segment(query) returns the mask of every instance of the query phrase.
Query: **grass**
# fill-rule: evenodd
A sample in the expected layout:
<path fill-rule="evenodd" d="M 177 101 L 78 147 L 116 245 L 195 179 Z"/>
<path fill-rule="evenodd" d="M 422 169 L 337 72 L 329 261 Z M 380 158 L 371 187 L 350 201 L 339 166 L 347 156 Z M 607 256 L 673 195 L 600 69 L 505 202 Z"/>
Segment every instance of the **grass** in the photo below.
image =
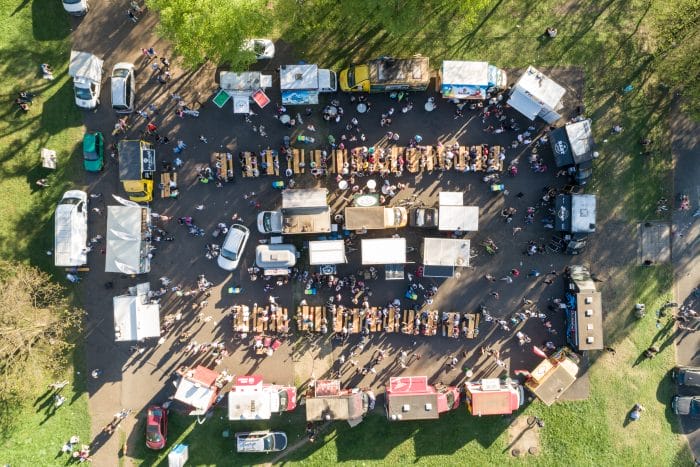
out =
<path fill-rule="evenodd" d="M 274 417 L 271 421 L 248 422 L 237 425 L 228 421 L 226 409 L 216 409 L 211 417 L 204 424 L 198 425 L 195 417 L 173 412 L 169 416 L 168 447 L 180 444 L 188 445 L 189 459 L 188 464 L 201 466 L 216 465 L 250 465 L 264 463 L 276 454 L 239 454 L 235 452 L 235 431 L 271 430 L 284 431 L 288 437 L 288 444 L 292 445 L 304 436 L 305 424 L 304 411 L 299 409 L 292 413 Z M 144 443 L 138 443 L 133 457 L 140 465 L 167 465 L 167 456 L 169 449 L 158 451 L 149 450 Z M 143 433 L 145 420 L 142 416 L 135 429 L 136 433 Z"/>
<path fill-rule="evenodd" d="M 522 69 L 531 63 L 540 68 L 581 67 L 585 76 L 584 100 L 587 115 L 591 117 L 601 156 L 596 162 L 594 181 L 587 191 L 599 194 L 599 217 L 631 227 L 639 222 L 668 216 L 655 213 L 657 199 L 672 196 L 670 141 L 668 123 L 671 95 L 662 85 L 653 53 L 648 25 L 654 12 L 666 7 L 662 1 L 539 1 L 494 0 L 471 33 L 461 36 L 447 34 L 451 19 L 438 12 L 427 16 L 409 36 L 389 35 L 372 23 L 348 27 L 353 22 L 339 17 L 325 23 L 338 25 L 322 32 L 301 30 L 281 31 L 281 37 L 291 39 L 309 61 L 337 68 L 380 55 L 406 55 L 420 52 L 431 57 L 434 68 L 445 58 L 485 60 L 507 69 Z M 538 415 L 547 420 L 542 435 L 542 455 L 524 460 L 529 465 L 552 465 L 565 461 L 572 465 L 690 465 L 691 457 L 668 405 L 673 389 L 666 372 L 674 363 L 671 323 L 664 318 L 657 324 L 654 311 L 671 296 L 672 275 L 670 267 L 641 268 L 631 264 L 618 264 L 613 251 L 607 259 L 614 272 L 606 299 L 606 344 L 616 348 L 616 355 L 594 355 L 590 372 L 591 396 L 587 401 L 563 403 L 548 407 L 534 401 L 523 412 Z M 476 465 L 519 463 L 505 454 L 508 441 L 504 419 L 479 419 L 467 416 L 460 410 L 434 422 L 390 424 L 380 415 L 372 416 L 353 430 L 339 423 L 320 442 L 290 455 L 289 461 L 306 465 L 409 462 L 426 465 L 465 463 Z M 636 402 L 647 409 L 639 423 L 625 424 L 626 416 Z M 640 353 L 654 342 L 663 349 L 654 360 L 638 361 Z M 641 157 L 640 139 L 649 135 L 655 143 L 652 157 Z M 634 302 L 644 302 L 651 312 L 641 321 L 631 316 Z M 542 38 L 542 32 L 554 24 L 560 33 L 554 41 Z M 610 135 L 610 128 L 617 123 L 625 128 L 621 135 Z M 631 83 L 633 90 L 625 94 L 622 89 Z M 605 241 L 602 233 L 593 241 Z"/>
<path fill-rule="evenodd" d="M 75 185 L 73 176 L 81 174 L 78 147 L 82 134 L 80 114 L 73 104 L 72 89 L 67 73 L 70 44 L 70 28 L 68 19 L 59 2 L 48 0 L 21 1 L 0 0 L 0 74 L 0 90 L 5 106 L 0 115 L 0 209 L 0 254 L 4 259 L 26 262 L 55 274 L 51 258 L 44 252 L 53 249 L 53 208 L 63 191 Z M 89 420 L 84 375 L 73 377 L 72 370 L 66 370 L 66 374 L 53 375 L 40 362 L 30 367 L 26 379 L 26 400 L 3 409 L 3 429 L 0 441 L 0 462 L 15 465 L 64 465 L 67 459 L 54 457 L 70 436 L 76 434 L 84 441 L 89 441 Z M 51 396 L 44 391 L 48 384 L 60 379 L 69 379 L 73 384 L 61 391 L 68 401 L 53 414 Z M 42 169 L 39 154 L 42 147 L 54 149 L 58 152 L 59 169 L 53 172 Z M 13 102 L 20 90 L 29 90 L 37 95 L 29 112 L 18 111 Z M 50 63 L 55 70 L 56 79 L 52 81 L 43 80 L 40 75 L 40 63 Z M 35 184 L 39 178 L 48 178 L 51 186 L 40 191 Z M 76 369 L 84 366 L 80 350 L 74 359 Z"/>

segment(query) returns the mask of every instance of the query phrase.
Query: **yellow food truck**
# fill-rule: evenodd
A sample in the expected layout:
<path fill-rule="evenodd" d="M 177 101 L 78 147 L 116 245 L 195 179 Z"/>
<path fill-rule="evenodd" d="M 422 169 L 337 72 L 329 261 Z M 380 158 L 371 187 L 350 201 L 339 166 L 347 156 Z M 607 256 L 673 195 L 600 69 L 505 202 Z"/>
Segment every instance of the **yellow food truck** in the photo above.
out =
<path fill-rule="evenodd" d="M 137 140 L 123 140 L 118 143 L 119 171 L 119 179 L 130 200 L 137 202 L 151 202 L 153 199 L 153 179 L 156 167 L 155 152 L 151 144 L 145 141 Z"/>
<path fill-rule="evenodd" d="M 339 82 L 341 90 L 347 92 L 387 92 L 404 90 L 409 91 L 423 91 L 427 89 L 430 83 L 431 76 L 428 57 L 417 55 L 410 58 L 401 59 L 390 57 L 382 57 L 361 65 L 354 65 L 341 71 L 339 75 Z"/>

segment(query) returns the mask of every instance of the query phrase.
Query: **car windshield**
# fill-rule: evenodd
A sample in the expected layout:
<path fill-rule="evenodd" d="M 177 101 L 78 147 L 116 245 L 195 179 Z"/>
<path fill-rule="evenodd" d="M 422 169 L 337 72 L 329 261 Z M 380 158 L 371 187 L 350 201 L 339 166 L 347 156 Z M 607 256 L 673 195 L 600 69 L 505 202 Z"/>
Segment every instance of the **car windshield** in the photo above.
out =
<path fill-rule="evenodd" d="M 263 226 L 265 231 L 268 232 L 272 231 L 272 214 L 270 213 L 264 213 L 263 216 Z"/>
<path fill-rule="evenodd" d="M 91 100 L 92 98 L 91 92 L 88 88 L 84 88 L 76 87 L 75 90 L 75 95 L 77 99 L 84 100 Z"/>
<path fill-rule="evenodd" d="M 235 261 L 238 257 L 238 253 L 228 249 L 224 248 L 221 251 L 221 256 L 231 261 Z"/>
<path fill-rule="evenodd" d="M 146 431 L 146 437 L 149 442 L 159 442 L 163 439 L 160 433 L 159 428 L 157 425 L 148 425 Z"/>
<path fill-rule="evenodd" d="M 347 77 L 347 83 L 350 88 L 354 87 L 355 85 L 355 75 L 353 67 L 348 70 Z"/>
<path fill-rule="evenodd" d="M 125 78 L 129 75 L 129 70 L 125 68 L 120 68 L 113 70 L 112 78 Z"/>
<path fill-rule="evenodd" d="M 99 159 L 99 157 L 96 151 L 85 151 L 84 154 L 84 158 L 89 161 L 94 161 Z"/>
<path fill-rule="evenodd" d="M 274 438 L 272 434 L 268 434 L 270 435 L 266 435 L 263 439 L 263 446 L 265 451 L 269 451 L 273 449 L 274 449 Z"/>
<path fill-rule="evenodd" d="M 81 2 L 83 0 L 63 0 L 63 3 L 66 4 L 77 4 Z"/>
<path fill-rule="evenodd" d="M 401 209 L 397 208 L 394 208 L 394 225 L 397 226 L 401 225 L 403 221 L 402 217 L 402 213 Z"/>
<path fill-rule="evenodd" d="M 80 203 L 81 201 L 81 199 L 77 198 L 63 198 L 60 202 L 60 204 L 69 205 L 76 205 Z"/>

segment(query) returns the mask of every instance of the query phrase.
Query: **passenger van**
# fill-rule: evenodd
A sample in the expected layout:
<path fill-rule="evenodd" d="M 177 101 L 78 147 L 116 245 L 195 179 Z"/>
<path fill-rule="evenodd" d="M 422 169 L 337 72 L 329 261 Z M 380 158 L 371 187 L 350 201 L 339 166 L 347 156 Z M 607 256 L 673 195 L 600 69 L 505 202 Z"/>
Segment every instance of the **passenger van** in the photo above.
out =
<path fill-rule="evenodd" d="M 56 267 L 75 267 L 85 265 L 87 261 L 87 242 L 88 238 L 87 219 L 88 214 L 87 199 L 87 193 L 79 190 L 70 190 L 65 192 L 55 211 L 55 230 L 54 261 Z"/>
<path fill-rule="evenodd" d="M 111 96 L 113 109 L 118 113 L 130 113 L 134 111 L 135 87 L 134 65 L 131 63 L 122 62 L 116 64 L 113 69 L 111 79 Z"/>

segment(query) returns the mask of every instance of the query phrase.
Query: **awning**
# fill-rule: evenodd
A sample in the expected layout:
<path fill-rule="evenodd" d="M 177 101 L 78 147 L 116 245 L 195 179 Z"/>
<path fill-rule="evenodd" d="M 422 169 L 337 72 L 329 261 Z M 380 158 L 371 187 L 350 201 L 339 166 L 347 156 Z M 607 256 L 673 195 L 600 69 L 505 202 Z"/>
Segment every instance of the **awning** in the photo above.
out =
<path fill-rule="evenodd" d="M 507 104 L 531 120 L 535 120 L 539 113 L 542 107 L 539 103 L 525 93 L 516 88 L 511 94 Z"/>
<path fill-rule="evenodd" d="M 107 212 L 106 256 L 105 271 L 129 274 L 138 274 L 150 272 L 150 262 L 148 258 L 147 243 L 143 240 L 145 233 L 142 229 L 150 219 L 150 209 L 145 207 L 115 206 L 109 206 Z"/>

